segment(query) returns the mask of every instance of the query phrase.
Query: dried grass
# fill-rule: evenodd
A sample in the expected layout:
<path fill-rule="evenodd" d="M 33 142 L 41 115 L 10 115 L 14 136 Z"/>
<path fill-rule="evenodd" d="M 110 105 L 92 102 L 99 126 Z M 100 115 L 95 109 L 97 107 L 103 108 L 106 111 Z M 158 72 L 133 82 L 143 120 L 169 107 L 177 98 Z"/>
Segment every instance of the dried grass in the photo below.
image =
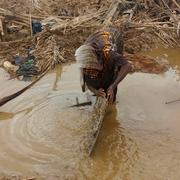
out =
<path fill-rule="evenodd" d="M 174 7 L 179 8 L 178 6 L 179 0 L 173 0 L 171 5 L 165 0 L 153 1 L 155 0 L 137 0 L 132 2 L 115 0 L 106 2 L 91 0 L 92 1 L 82 0 L 62 1 L 56 0 L 52 2 L 47 1 L 37 0 L 35 4 L 32 4 L 31 8 L 33 13 L 32 18 L 41 20 L 43 18 L 43 24 L 46 24 L 47 29 L 33 38 L 33 40 L 28 40 L 28 45 L 30 44 L 34 46 L 36 59 L 38 60 L 38 65 L 42 73 L 48 66 L 52 68 L 58 63 L 61 63 L 73 59 L 74 51 L 85 39 L 90 33 L 105 27 L 114 27 L 121 30 L 123 32 L 123 36 L 125 40 L 125 46 L 137 47 L 140 44 L 145 44 L 138 47 L 141 51 L 143 47 L 154 46 L 154 44 L 157 40 L 167 46 L 174 47 L 179 46 L 180 16 L 178 13 L 174 14 Z M 19 24 L 23 23 L 29 26 L 29 14 L 22 12 L 12 12 L 8 10 L 0 8 L 0 15 L 6 17 L 15 17 L 16 23 Z M 26 48 L 23 43 L 27 40 L 23 40 L 19 48 L 21 50 Z M 6 51 L 3 47 L 0 52 L 1 54 Z M 16 42 L 11 42 L 11 44 L 19 44 Z M 136 45 L 132 43 L 136 41 Z M 51 18 L 48 17 L 52 14 Z M 1 43 L 0 46 L 4 47 Z M 149 41 L 148 39 L 154 39 Z"/>

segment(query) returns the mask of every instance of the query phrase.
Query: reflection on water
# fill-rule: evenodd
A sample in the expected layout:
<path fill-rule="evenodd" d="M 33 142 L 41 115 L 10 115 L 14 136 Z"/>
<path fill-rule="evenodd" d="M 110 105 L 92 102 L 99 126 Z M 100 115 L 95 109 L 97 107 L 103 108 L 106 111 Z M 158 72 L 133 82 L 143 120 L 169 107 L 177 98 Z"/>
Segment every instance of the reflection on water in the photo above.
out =
<path fill-rule="evenodd" d="M 158 57 L 166 59 L 168 59 L 168 61 L 169 61 L 171 65 L 180 67 L 180 48 L 172 49 L 158 48 L 156 49 L 152 49 L 154 50 L 144 53 L 146 54 L 154 57 Z"/>
<path fill-rule="evenodd" d="M 13 113 L 1 112 L 0 113 L 0 120 L 5 120 L 13 118 L 14 114 Z"/>
<path fill-rule="evenodd" d="M 180 82 L 176 80 L 180 76 L 172 69 L 161 75 L 157 75 L 138 73 L 128 75 L 126 79 L 119 85 L 117 96 L 118 103 L 114 106 L 110 106 L 107 111 L 99 137 L 91 158 L 85 157 L 80 146 L 83 141 L 88 129 L 88 121 L 90 114 L 90 108 L 68 108 L 76 103 L 76 97 L 78 97 L 80 102 L 84 102 L 88 99 L 80 90 L 78 69 L 76 65 L 71 65 L 60 68 L 44 77 L 34 86 L 16 99 L 8 103 L 0 109 L 0 120 L 8 119 L 8 121 L 0 121 L 0 172 L 10 174 L 20 174 L 36 176 L 36 174 L 51 175 L 58 175 L 61 179 L 114 180 L 179 180 L 180 174 L 180 118 L 179 103 L 175 103 L 168 105 L 165 104 L 166 101 L 180 97 L 179 91 L 180 87 Z M 168 54 L 169 61 L 176 64 L 175 60 Z M 179 51 L 175 51 L 174 54 L 180 58 Z M 10 88 L 13 82 L 6 82 L 8 86 Z M 4 94 L 7 90 L 3 89 Z M 172 52 L 169 49 L 167 53 Z M 19 90 L 19 87 L 14 88 Z"/>
<path fill-rule="evenodd" d="M 55 70 L 55 79 L 53 87 L 53 90 L 56 91 L 58 87 L 58 83 L 61 77 L 62 70 L 62 66 L 57 66 L 57 68 Z"/>

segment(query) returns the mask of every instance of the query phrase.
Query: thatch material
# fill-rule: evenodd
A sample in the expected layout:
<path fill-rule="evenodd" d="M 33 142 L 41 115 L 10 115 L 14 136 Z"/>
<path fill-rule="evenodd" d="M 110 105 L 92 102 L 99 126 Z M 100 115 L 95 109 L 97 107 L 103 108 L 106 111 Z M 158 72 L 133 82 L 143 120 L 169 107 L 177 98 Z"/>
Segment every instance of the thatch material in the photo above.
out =
<path fill-rule="evenodd" d="M 138 0 L 134 1 L 116 0 L 104 2 L 92 0 L 90 5 L 86 0 L 80 1 L 75 0 L 66 2 L 60 2 L 56 0 L 50 3 L 45 1 L 38 0 L 33 6 L 32 11 L 32 18 L 41 20 L 43 18 L 43 23 L 49 30 L 41 33 L 33 37 L 33 41 L 25 39 L 19 41 L 19 43 L 15 41 L 7 43 L 0 43 L 0 50 L 1 58 L 5 60 L 11 59 L 10 54 L 22 52 L 29 46 L 33 46 L 35 53 L 34 54 L 38 61 L 38 65 L 41 71 L 42 72 L 49 63 L 51 68 L 58 63 L 74 59 L 74 55 L 75 49 L 79 47 L 82 44 L 89 34 L 97 30 L 106 28 L 116 28 L 116 30 L 120 32 L 125 41 L 124 42 L 125 50 L 130 53 L 134 53 L 141 50 L 146 50 L 160 43 L 167 46 L 174 47 L 179 46 L 180 16 L 178 13 L 179 4 L 179 0 L 168 1 L 164 0 L 147 0 L 142 1 Z M 10 21 L 29 26 L 29 13 L 12 12 L 8 10 L 0 8 L 0 15 L 6 17 Z M 59 16 L 53 16 L 50 18 L 46 18 L 50 12 L 50 7 L 53 7 L 53 2 L 57 7 L 63 4 L 66 8 L 60 12 L 68 11 L 73 11 L 73 13 L 60 13 Z M 83 12 L 78 9 L 82 6 L 86 7 Z M 42 12 L 38 15 L 35 13 L 35 9 Z M 45 11 L 43 13 L 42 4 Z M 13 47 L 18 48 L 14 50 Z M 55 10 L 52 14 L 54 15 Z M 47 12 L 47 8 L 49 8 Z"/>
<path fill-rule="evenodd" d="M 61 54 L 62 52 L 61 52 L 57 43 L 56 36 L 51 34 L 51 33 L 47 31 L 43 31 L 45 32 L 40 33 L 37 38 L 34 39 L 35 48 L 34 49 L 34 56 L 36 57 L 37 63 L 38 68 L 41 73 L 45 71 L 44 70 L 48 68 L 50 69 L 54 68 L 57 64 L 63 63 L 66 61 Z"/>

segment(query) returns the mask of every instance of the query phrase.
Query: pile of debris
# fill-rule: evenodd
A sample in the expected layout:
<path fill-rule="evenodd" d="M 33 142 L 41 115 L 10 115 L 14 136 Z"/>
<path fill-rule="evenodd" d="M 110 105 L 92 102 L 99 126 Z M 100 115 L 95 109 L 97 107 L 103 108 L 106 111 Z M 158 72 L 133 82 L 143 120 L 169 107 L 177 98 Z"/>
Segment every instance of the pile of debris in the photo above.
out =
<path fill-rule="evenodd" d="M 76 48 L 80 46 L 89 35 L 91 33 L 100 29 L 115 29 L 120 33 L 124 40 L 124 51 L 130 54 L 133 54 L 139 51 L 147 50 L 155 46 L 163 45 L 164 46 L 175 47 L 179 46 L 180 32 L 180 0 L 138 0 L 134 1 L 130 0 L 115 0 L 103 2 L 101 0 L 97 1 L 93 0 L 89 1 L 85 0 L 84 1 L 76 0 L 64 2 L 65 1 L 54 0 L 53 2 L 37 0 L 38 1 L 32 1 L 31 4 L 26 4 L 29 8 L 21 12 L 9 10 L 8 5 L 11 1 L 6 2 L 7 9 L 0 9 L 1 22 L 2 26 L 0 29 L 2 42 L 0 44 L 0 65 L 3 65 L 5 61 L 9 61 L 12 65 L 16 65 L 13 61 L 13 56 L 19 54 L 24 57 L 26 53 L 25 64 L 29 63 L 29 59 L 27 53 L 29 46 L 32 50 L 32 56 L 34 56 L 34 60 L 30 61 L 32 66 L 36 69 L 34 75 L 40 74 L 46 70 L 52 68 L 56 65 L 56 64 L 74 60 L 74 52 Z M 151 72 L 156 73 L 164 71 L 166 68 L 150 58 L 139 57 L 135 59 L 136 56 L 127 56 L 128 60 L 131 61 L 134 66 L 136 71 Z M 33 31 L 33 21 L 41 23 L 43 28 L 37 33 Z M 139 60 L 141 59 L 148 59 L 148 60 L 154 68 L 147 68 L 147 64 L 145 60 Z M 18 76 L 19 71 L 22 72 L 19 68 L 15 71 Z M 18 39 L 10 38 L 11 35 Z M 17 36 L 17 31 L 21 35 Z"/>

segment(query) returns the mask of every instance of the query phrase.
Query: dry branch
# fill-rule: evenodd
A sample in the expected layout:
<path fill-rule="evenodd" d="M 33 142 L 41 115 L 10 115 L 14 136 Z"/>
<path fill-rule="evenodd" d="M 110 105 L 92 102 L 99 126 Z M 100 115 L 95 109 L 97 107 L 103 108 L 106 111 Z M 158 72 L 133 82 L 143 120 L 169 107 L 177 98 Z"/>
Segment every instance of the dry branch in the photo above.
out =
<path fill-rule="evenodd" d="M 34 54 L 37 60 L 37 65 L 39 68 L 40 72 L 42 72 L 49 67 L 49 68 L 53 68 L 58 64 L 63 63 L 66 61 L 61 54 L 62 52 L 60 51 L 56 41 L 56 36 L 51 34 L 50 32 L 46 31 L 44 32 L 42 32 L 38 37 L 38 38 L 36 42 L 33 42 L 36 44 L 35 49 L 35 50 Z"/>
<path fill-rule="evenodd" d="M 123 3 L 117 0 L 114 0 L 111 5 L 109 9 L 105 18 L 104 23 L 103 21 L 104 26 L 108 26 L 113 18 L 115 18 L 113 17 L 118 15 L 116 14 L 120 12 L 118 11 L 119 9 L 120 3 Z"/>
<path fill-rule="evenodd" d="M 172 0 L 175 5 L 180 9 L 180 4 L 178 4 L 176 0 Z"/>
<path fill-rule="evenodd" d="M 100 17 L 104 14 L 104 10 L 99 10 L 99 11 L 95 13 L 96 12 L 93 12 L 89 14 L 83 16 L 79 16 L 72 19 L 71 20 L 67 20 L 63 21 L 61 19 L 61 23 L 58 24 L 51 28 L 51 31 L 54 32 L 63 31 L 65 33 L 67 31 L 71 31 L 71 30 L 83 28 L 91 26 L 99 26 L 97 25 L 101 24 L 100 20 L 99 16 Z"/>

